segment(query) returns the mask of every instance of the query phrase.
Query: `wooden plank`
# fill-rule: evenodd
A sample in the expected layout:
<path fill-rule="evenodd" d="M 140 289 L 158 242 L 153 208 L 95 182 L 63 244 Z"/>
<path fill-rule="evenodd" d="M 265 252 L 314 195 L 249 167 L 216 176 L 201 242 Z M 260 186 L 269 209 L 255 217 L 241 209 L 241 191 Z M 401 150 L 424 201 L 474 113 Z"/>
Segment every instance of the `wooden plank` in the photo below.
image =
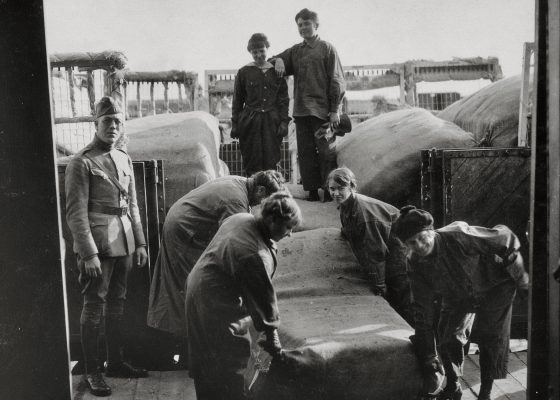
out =
<path fill-rule="evenodd" d="M 163 82 L 164 90 L 164 113 L 168 113 L 170 112 L 169 103 L 169 97 L 168 93 L 169 87 L 168 82 Z"/>
<path fill-rule="evenodd" d="M 503 379 L 495 380 L 492 391 L 492 398 L 498 399 L 521 400 L 526 400 L 526 388 L 519 382 L 508 372 L 507 378 Z M 474 364 L 479 370 L 479 355 L 469 355 L 465 363 Z M 513 355 L 510 353 L 510 357 Z"/>
<path fill-rule="evenodd" d="M 160 387 L 160 383 L 162 372 L 160 371 L 150 371 L 150 374 L 147 378 L 139 379 L 136 389 L 134 400 L 153 400 L 160 399 L 158 395 Z"/>
<path fill-rule="evenodd" d="M 194 387 L 194 381 L 188 377 L 188 371 L 184 370 L 180 370 L 178 371 L 166 371 L 162 373 L 160 381 L 160 388 L 158 392 L 158 400 L 196 400 L 196 397 Z"/>
<path fill-rule="evenodd" d="M 137 116 L 138 118 L 142 118 L 142 107 L 141 88 L 141 82 L 138 82 L 136 83 L 137 87 Z"/>
<path fill-rule="evenodd" d="M 105 378 L 106 383 L 111 387 L 112 392 L 111 396 L 105 397 L 103 399 L 112 400 L 134 400 L 137 386 L 137 379 L 113 378 Z M 86 385 L 81 375 L 72 376 L 72 382 L 73 400 L 98 400 L 99 397 L 92 395 Z"/>
<path fill-rule="evenodd" d="M 525 361 L 527 352 L 521 352 L 519 353 L 511 353 L 510 356 L 508 366 L 508 371 L 512 378 L 516 380 L 522 387 L 526 389 L 527 385 L 527 367 L 526 363 L 517 355 L 521 353 L 525 354 Z"/>
<path fill-rule="evenodd" d="M 149 114 L 151 111 L 151 115 L 156 115 L 156 105 L 154 93 L 154 82 L 151 82 L 150 85 L 150 101 Z"/>
<path fill-rule="evenodd" d="M 463 387 L 465 394 L 462 396 L 465 397 L 466 392 L 470 393 L 476 400 L 480 387 L 480 375 L 478 365 L 474 363 L 471 359 L 472 355 L 470 355 L 465 358 L 462 381 L 464 383 Z"/>
<path fill-rule="evenodd" d="M 530 87 L 531 63 L 531 55 L 534 54 L 534 43 L 525 42 L 523 47 L 522 68 L 522 83 L 520 93 L 518 129 L 518 146 L 522 147 L 529 146 L 528 129 L 528 119 L 527 119 L 531 109 L 531 104 L 529 96 Z"/>

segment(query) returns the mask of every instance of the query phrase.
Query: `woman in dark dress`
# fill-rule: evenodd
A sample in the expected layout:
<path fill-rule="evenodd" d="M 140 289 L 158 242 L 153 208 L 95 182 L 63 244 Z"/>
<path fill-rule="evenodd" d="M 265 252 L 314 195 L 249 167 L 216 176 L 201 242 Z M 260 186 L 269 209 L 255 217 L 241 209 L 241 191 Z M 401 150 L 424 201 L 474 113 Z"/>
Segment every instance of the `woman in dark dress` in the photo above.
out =
<path fill-rule="evenodd" d="M 280 355 L 282 350 L 277 331 L 280 322 L 276 296 L 271 280 L 276 268 L 276 242 L 290 235 L 292 230 L 301 220 L 301 213 L 295 201 L 288 192 L 277 192 L 263 201 L 261 214 L 256 217 L 248 213 L 235 214 L 225 220 L 187 278 L 186 302 L 187 335 L 189 346 L 189 372 L 194 380 L 197 400 L 246 400 L 244 374 L 250 355 L 251 340 L 248 331 L 248 321 L 252 320 L 254 328 L 266 336 L 263 348 L 274 357 Z"/>
<path fill-rule="evenodd" d="M 288 113 L 289 98 L 287 84 L 284 78 L 278 78 L 273 66 L 267 60 L 267 51 L 269 43 L 265 35 L 261 33 L 256 33 L 251 36 L 247 48 L 251 54 L 254 61 L 242 67 L 237 73 L 235 81 L 232 109 L 232 123 L 231 138 L 239 138 L 245 173 L 249 175 L 262 170 L 275 169 L 281 157 L 281 141 L 288 133 L 288 124 L 290 120 Z"/>

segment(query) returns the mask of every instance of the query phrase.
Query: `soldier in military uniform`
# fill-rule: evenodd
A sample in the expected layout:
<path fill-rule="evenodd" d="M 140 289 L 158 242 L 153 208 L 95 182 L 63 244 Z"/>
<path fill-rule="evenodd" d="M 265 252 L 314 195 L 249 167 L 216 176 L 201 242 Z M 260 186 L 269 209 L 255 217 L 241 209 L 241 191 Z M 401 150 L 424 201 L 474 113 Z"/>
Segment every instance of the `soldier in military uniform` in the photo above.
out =
<path fill-rule="evenodd" d="M 97 346 L 100 325 L 104 316 L 107 348 L 107 360 L 106 377 L 144 377 L 148 375 L 146 370 L 134 367 L 123 361 L 121 349 L 122 333 L 122 323 L 127 284 L 127 275 L 133 263 L 142 268 L 147 261 L 146 242 L 143 233 L 136 199 L 135 184 L 131 159 L 124 150 L 119 147 L 123 133 L 123 114 L 118 103 L 110 97 L 103 97 L 96 105 L 96 132 L 93 141 L 73 157 L 67 168 L 65 177 L 67 221 L 72 234 L 80 273 L 79 280 L 84 300 L 80 321 L 82 346 L 85 369 L 84 378 L 92 394 L 99 396 L 109 396 L 112 390 L 104 381 L 97 358 Z"/>

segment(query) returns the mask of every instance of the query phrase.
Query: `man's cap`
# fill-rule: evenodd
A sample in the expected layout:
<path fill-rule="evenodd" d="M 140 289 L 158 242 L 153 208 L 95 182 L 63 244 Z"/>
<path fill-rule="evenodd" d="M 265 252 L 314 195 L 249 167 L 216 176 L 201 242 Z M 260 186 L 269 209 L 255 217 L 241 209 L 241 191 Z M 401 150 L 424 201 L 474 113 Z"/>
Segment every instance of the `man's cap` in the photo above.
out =
<path fill-rule="evenodd" d="M 336 136 L 345 136 L 345 134 L 351 132 L 352 128 L 352 122 L 347 114 L 340 114 L 340 121 L 338 127 L 333 130 L 333 134 Z M 316 138 L 324 137 L 327 132 L 328 128 L 329 128 L 330 122 L 325 122 L 315 133 Z"/>
<path fill-rule="evenodd" d="M 351 120 L 347 114 L 344 113 L 340 115 L 340 121 L 338 126 L 335 130 L 335 135 L 339 136 L 343 136 L 347 133 L 351 132 L 352 128 L 352 124 Z"/>
<path fill-rule="evenodd" d="M 250 38 L 247 46 L 247 50 L 250 51 L 254 49 L 265 48 L 271 47 L 270 46 L 269 42 L 265 34 L 261 33 L 255 33 Z"/>
<path fill-rule="evenodd" d="M 122 114 L 122 110 L 119 102 L 111 97 L 107 96 L 103 96 L 96 104 L 95 109 L 95 118 L 97 119 L 105 115 Z"/>
<path fill-rule="evenodd" d="M 401 208 L 398 219 L 394 223 L 392 229 L 399 239 L 403 242 L 422 231 L 433 229 L 433 218 L 431 214 L 425 210 L 419 209 L 411 205 L 408 205 Z"/>

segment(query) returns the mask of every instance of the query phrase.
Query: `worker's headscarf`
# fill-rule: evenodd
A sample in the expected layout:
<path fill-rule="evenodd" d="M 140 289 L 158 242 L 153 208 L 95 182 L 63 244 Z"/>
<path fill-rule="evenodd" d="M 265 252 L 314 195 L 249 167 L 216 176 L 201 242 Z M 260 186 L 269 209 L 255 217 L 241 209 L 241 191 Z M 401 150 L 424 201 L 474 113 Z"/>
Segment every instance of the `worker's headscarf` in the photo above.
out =
<path fill-rule="evenodd" d="M 433 229 L 433 218 L 431 214 L 425 210 L 419 209 L 411 205 L 407 205 L 400 209 L 400 214 L 398 218 L 394 223 L 392 229 L 399 239 L 404 242 L 405 241 L 421 231 Z"/>

